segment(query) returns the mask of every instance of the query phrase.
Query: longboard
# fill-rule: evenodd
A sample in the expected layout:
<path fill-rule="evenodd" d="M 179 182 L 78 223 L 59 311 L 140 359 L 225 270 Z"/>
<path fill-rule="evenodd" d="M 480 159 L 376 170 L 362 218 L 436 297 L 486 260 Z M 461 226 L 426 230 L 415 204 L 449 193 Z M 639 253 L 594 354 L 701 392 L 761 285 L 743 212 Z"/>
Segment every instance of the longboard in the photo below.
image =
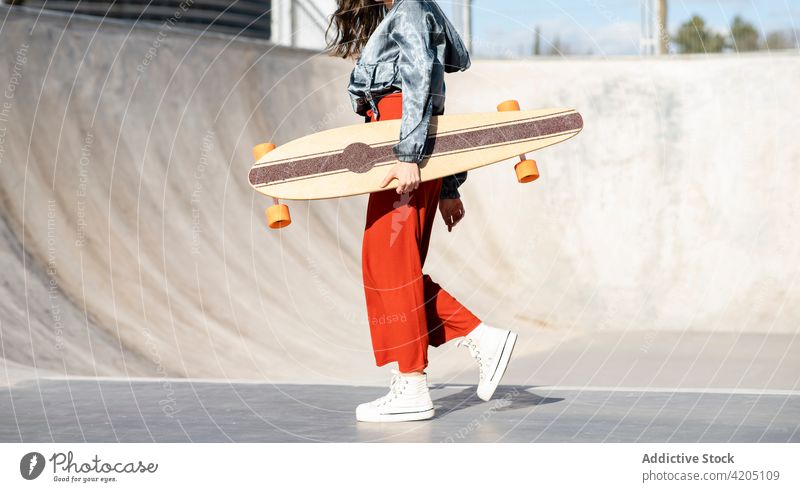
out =
<path fill-rule="evenodd" d="M 309 200 L 343 197 L 396 188 L 395 180 L 386 188 L 380 188 L 380 184 L 391 166 L 397 162 L 392 149 L 399 139 L 400 120 L 390 120 L 337 128 L 302 137 L 277 147 L 265 143 L 253 149 L 257 160 L 249 172 L 250 185 L 258 192 L 276 199 Z M 534 161 L 525 160 L 525 154 L 562 142 L 578 134 L 583 129 L 583 119 L 577 111 L 570 109 L 551 109 L 520 111 L 517 101 L 507 101 L 498 106 L 499 112 L 435 116 L 431 122 L 428 139 L 429 156 L 420 164 L 421 181 L 429 181 L 521 156 L 522 160 L 517 170 L 518 179 L 523 183 L 539 176 Z M 523 172 L 532 164 L 536 176 Z M 276 228 L 288 225 L 288 209 L 286 209 L 286 224 L 269 225 Z"/>

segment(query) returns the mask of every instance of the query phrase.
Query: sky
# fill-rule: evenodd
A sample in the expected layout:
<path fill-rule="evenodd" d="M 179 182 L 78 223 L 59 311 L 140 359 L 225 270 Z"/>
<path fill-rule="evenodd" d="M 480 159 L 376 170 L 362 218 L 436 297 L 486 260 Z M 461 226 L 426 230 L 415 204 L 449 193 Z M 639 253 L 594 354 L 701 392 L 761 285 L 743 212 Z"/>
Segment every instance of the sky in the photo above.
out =
<path fill-rule="evenodd" d="M 572 54 L 618 55 L 639 53 L 641 7 L 639 0 L 473 0 L 473 53 L 478 56 L 506 56 L 513 57 L 530 54 L 536 26 L 541 26 L 544 50 L 548 49 L 557 35 Z M 701 15 L 710 27 L 724 33 L 734 16 L 739 15 L 753 24 L 762 32 L 777 30 L 800 30 L 800 0 L 669 0 L 668 24 L 670 32 L 675 32 L 679 26 L 694 14 Z M 450 0 L 438 0 L 445 9 L 452 8 Z"/>

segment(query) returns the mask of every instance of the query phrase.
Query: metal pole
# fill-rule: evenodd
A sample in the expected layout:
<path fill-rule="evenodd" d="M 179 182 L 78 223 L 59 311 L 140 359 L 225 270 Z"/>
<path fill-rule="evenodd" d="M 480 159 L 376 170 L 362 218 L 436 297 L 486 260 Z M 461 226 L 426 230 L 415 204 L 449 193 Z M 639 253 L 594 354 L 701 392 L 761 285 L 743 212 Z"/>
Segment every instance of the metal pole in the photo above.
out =
<path fill-rule="evenodd" d="M 640 3 L 640 52 L 643 56 L 647 54 L 647 41 L 648 37 L 647 32 L 647 0 L 641 0 Z"/>
<path fill-rule="evenodd" d="M 651 55 L 664 54 L 668 53 L 668 36 L 665 18 L 661 18 L 662 6 L 665 10 L 665 0 L 641 0 L 641 31 L 640 50 L 642 55 Z"/>
<path fill-rule="evenodd" d="M 462 6 L 463 10 L 462 13 L 463 25 L 464 41 L 466 45 L 467 50 L 471 52 L 472 50 L 472 0 L 462 0 Z"/>
<path fill-rule="evenodd" d="M 289 6 L 290 28 L 290 46 L 295 47 L 297 43 L 297 36 L 296 32 L 297 28 L 297 11 L 295 3 L 296 0 L 288 0 Z"/>
<path fill-rule="evenodd" d="M 667 0 L 659 0 L 658 11 L 658 47 L 660 55 L 665 55 L 669 53 L 669 41 L 668 24 L 667 20 L 668 14 Z"/>

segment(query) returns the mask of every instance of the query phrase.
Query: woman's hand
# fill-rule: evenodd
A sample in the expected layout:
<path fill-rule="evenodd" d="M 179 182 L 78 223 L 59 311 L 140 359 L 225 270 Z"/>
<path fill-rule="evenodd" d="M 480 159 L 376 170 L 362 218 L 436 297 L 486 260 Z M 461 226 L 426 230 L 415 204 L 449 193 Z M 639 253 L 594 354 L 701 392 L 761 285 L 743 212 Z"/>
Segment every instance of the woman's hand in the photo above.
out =
<path fill-rule="evenodd" d="M 448 232 L 452 231 L 452 228 L 462 220 L 465 214 L 465 210 L 462 202 L 460 198 L 455 199 L 443 199 L 439 201 L 439 208 L 442 216 L 448 228 Z"/>
<path fill-rule="evenodd" d="M 381 188 L 388 186 L 393 179 L 397 179 L 399 183 L 396 190 L 398 194 L 408 193 L 417 189 L 421 181 L 419 168 L 418 164 L 406 162 L 398 161 L 389 171 L 381 184 Z"/>

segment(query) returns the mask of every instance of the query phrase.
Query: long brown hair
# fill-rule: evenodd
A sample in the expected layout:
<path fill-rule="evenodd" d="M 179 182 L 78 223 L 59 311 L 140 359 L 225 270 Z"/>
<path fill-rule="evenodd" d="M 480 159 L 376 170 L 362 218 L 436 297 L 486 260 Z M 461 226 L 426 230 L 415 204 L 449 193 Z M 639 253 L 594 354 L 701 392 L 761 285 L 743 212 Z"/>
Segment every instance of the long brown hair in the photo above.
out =
<path fill-rule="evenodd" d="M 375 0 L 337 0 L 337 8 L 330 20 L 326 33 L 328 44 L 327 48 L 330 55 L 343 58 L 349 58 L 358 56 L 372 34 L 385 16 L 385 7 L 383 3 Z"/>

